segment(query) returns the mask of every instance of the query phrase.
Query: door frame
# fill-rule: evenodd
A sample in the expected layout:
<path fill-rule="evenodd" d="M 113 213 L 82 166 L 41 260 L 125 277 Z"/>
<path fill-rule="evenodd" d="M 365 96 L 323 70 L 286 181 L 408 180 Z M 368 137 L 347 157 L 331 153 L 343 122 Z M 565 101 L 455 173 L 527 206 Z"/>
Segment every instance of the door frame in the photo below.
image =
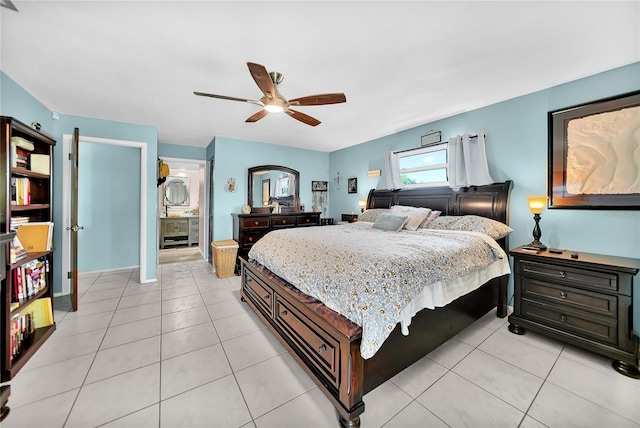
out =
<path fill-rule="evenodd" d="M 155 278 L 147 279 L 147 197 L 147 144 L 143 142 L 121 140 L 84 136 L 80 135 L 78 143 L 83 142 L 131 147 L 140 149 L 140 267 L 140 283 L 155 282 Z M 71 199 L 68 190 L 71 185 L 71 166 L 69 160 L 73 135 L 64 133 L 63 140 L 62 214 L 62 267 L 61 271 L 62 283 L 61 295 L 70 294 L 70 281 L 66 274 L 70 269 L 70 247 L 71 233 L 67 228 L 71 226 L 70 221 L 70 205 Z"/>
<path fill-rule="evenodd" d="M 181 158 L 164 156 L 157 156 L 162 159 L 167 164 L 176 163 L 197 165 L 202 172 L 202 182 L 203 188 L 201 191 L 203 195 L 203 199 L 202 203 L 203 207 L 199 207 L 199 213 L 198 217 L 202 219 L 202 231 L 201 235 L 203 239 L 199 241 L 198 248 L 201 254 L 206 261 L 211 260 L 207 249 L 209 247 L 207 239 L 209 232 L 210 224 L 207 212 L 209 204 L 209 193 L 208 172 L 207 163 L 205 160 L 185 158 Z M 157 215 L 158 229 L 157 235 L 160 237 L 160 218 L 162 206 L 158 205 Z M 159 242 L 157 247 L 157 251 L 158 265 L 159 263 Z M 159 194 L 158 199 L 158 204 L 161 204 L 161 198 Z"/>

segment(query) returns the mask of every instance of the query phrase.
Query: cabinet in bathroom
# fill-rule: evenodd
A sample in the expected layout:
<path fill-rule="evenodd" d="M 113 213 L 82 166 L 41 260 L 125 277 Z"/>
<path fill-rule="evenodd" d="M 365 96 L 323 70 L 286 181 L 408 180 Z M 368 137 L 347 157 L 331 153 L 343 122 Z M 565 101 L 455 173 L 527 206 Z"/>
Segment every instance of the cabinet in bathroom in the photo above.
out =
<path fill-rule="evenodd" d="M 185 217 L 178 217 L 174 218 L 170 217 L 161 218 L 160 237 L 160 249 L 163 249 L 168 246 L 189 244 L 189 218 Z"/>
<path fill-rule="evenodd" d="M 199 221 L 198 217 L 164 217 L 160 219 L 160 249 L 164 249 L 165 247 L 179 245 L 189 245 L 198 244 L 199 240 Z"/>

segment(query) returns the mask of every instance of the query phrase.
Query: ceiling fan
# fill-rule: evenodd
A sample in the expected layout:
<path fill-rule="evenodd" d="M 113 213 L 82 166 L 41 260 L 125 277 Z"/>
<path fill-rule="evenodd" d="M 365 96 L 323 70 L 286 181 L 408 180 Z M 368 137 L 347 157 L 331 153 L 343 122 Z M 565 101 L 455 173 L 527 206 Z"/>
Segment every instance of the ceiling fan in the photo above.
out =
<path fill-rule="evenodd" d="M 255 122 L 263 118 L 269 113 L 276 113 L 283 112 L 297 120 L 311 126 L 316 126 L 321 123 L 319 120 L 298 111 L 292 109 L 291 106 L 307 106 L 333 104 L 342 103 L 346 102 L 346 96 L 342 93 L 337 93 L 319 94 L 288 100 L 281 95 L 277 90 L 277 86 L 284 78 L 283 74 L 276 72 L 269 73 L 263 65 L 247 62 L 250 74 L 264 95 L 258 100 L 252 100 L 221 95 L 212 94 L 200 92 L 194 92 L 195 95 L 250 103 L 262 107 L 262 109 L 245 120 L 245 122 Z"/>

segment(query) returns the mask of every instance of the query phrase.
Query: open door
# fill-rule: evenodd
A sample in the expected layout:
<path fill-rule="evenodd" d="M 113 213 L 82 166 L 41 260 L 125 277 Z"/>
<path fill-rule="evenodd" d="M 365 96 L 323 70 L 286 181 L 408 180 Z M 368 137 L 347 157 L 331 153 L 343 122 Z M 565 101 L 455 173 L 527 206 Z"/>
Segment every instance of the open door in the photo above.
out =
<path fill-rule="evenodd" d="M 77 312 L 78 305 L 78 231 L 84 227 L 78 226 L 78 191 L 79 151 L 79 129 L 75 127 L 72 141 L 70 157 L 71 167 L 71 207 L 70 220 L 71 226 L 66 229 L 71 230 L 70 243 L 70 270 L 69 274 L 70 284 L 70 293 L 72 310 Z"/>

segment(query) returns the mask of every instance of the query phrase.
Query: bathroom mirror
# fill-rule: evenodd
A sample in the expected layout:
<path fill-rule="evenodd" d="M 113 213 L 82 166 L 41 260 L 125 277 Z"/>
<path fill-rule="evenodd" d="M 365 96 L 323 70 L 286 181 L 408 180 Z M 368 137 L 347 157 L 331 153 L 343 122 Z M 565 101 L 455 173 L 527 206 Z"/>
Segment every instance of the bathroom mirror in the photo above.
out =
<path fill-rule="evenodd" d="M 257 208 L 272 207 L 276 201 L 279 206 L 292 207 L 296 211 L 299 207 L 299 172 L 293 169 L 287 167 L 274 165 L 262 165 L 253 167 L 248 169 L 248 203 L 253 209 Z"/>
<path fill-rule="evenodd" d="M 169 176 L 165 182 L 164 205 L 169 206 L 177 205 L 180 206 L 187 206 L 190 204 L 189 199 L 189 177 L 181 177 Z"/>

